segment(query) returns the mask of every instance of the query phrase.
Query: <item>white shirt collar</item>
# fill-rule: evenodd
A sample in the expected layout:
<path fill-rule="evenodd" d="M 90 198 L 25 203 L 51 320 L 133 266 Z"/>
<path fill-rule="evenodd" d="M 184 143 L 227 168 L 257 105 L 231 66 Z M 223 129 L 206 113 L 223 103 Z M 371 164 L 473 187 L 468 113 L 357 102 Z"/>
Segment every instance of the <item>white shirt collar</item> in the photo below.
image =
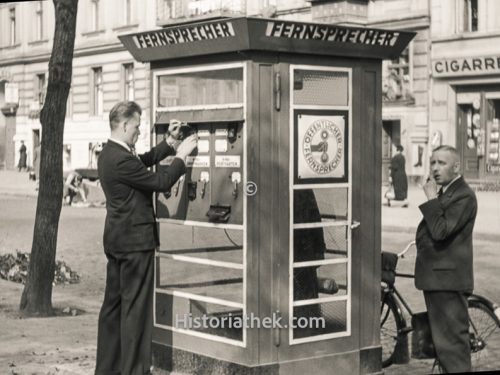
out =
<path fill-rule="evenodd" d="M 129 145 L 122 141 L 116 139 L 110 138 L 109 137 L 109 141 L 115 142 L 116 143 L 122 146 L 130 152 L 132 152 L 132 151 Z"/>
<path fill-rule="evenodd" d="M 458 176 L 453 179 L 450 183 L 445 186 L 442 187 L 442 192 L 445 193 L 448 188 L 457 180 L 461 177 L 460 173 Z"/>

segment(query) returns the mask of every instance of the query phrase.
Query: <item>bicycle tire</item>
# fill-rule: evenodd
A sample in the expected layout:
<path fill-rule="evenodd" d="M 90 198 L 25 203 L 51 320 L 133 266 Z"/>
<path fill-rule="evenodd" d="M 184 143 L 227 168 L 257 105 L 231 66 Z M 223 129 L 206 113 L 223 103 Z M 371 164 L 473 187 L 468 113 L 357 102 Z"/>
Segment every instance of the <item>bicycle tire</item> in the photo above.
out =
<path fill-rule="evenodd" d="M 468 303 L 469 323 L 469 331 L 471 338 L 471 359 L 473 371 L 498 370 L 498 358 L 500 358 L 500 323 L 494 312 L 490 306 L 481 300 L 483 297 L 478 298 L 469 298 Z"/>
<path fill-rule="evenodd" d="M 402 340 L 401 333 L 402 329 L 406 326 L 406 324 L 399 305 L 392 294 L 382 291 L 381 310 L 380 338 L 382 350 L 382 367 L 385 368 L 393 364 L 397 345 Z"/>

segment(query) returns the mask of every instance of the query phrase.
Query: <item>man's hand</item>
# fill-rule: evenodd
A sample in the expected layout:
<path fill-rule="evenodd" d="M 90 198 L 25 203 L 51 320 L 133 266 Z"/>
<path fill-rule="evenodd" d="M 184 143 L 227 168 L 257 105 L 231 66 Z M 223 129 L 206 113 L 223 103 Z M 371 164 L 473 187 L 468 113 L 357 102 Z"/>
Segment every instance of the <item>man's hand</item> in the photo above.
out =
<path fill-rule="evenodd" d="M 426 194 L 428 200 L 434 199 L 437 198 L 438 187 L 434 179 L 433 178 L 429 178 L 425 184 L 423 186 L 424 193 Z"/>
<path fill-rule="evenodd" d="M 168 129 L 169 137 L 172 137 L 173 139 L 178 140 L 180 137 L 181 132 L 180 131 L 182 124 L 182 122 L 178 121 L 172 121 Z"/>
<path fill-rule="evenodd" d="M 176 156 L 181 158 L 184 160 L 187 156 L 191 154 L 193 150 L 197 147 L 198 138 L 196 134 L 192 134 L 192 135 L 188 137 L 184 140 L 182 142 L 178 147 L 177 149 Z"/>

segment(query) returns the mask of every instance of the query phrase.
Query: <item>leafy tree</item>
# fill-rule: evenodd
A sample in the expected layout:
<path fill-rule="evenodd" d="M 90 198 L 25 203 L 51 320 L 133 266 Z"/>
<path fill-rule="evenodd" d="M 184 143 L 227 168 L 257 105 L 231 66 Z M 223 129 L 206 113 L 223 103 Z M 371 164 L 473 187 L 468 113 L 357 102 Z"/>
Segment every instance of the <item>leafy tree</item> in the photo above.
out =
<path fill-rule="evenodd" d="M 42 133 L 39 189 L 35 222 L 29 269 L 26 283 L 21 297 L 20 310 L 27 315 L 48 316 L 53 314 L 52 301 L 52 286 L 54 275 L 58 228 L 62 203 L 63 185 L 62 160 L 63 139 L 67 100 L 71 84 L 72 68 L 78 0 L 53 0 L 56 20 L 52 53 L 49 62 L 49 73 L 46 99 L 40 114 Z"/>

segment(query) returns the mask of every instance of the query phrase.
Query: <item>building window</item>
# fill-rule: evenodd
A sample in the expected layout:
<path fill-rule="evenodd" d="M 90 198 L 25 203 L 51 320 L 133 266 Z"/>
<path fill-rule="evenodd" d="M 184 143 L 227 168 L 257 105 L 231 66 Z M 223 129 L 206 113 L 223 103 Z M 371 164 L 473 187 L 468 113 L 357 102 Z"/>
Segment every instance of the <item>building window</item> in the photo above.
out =
<path fill-rule="evenodd" d="M 46 93 L 46 77 L 44 73 L 40 74 L 37 74 L 36 77 L 35 87 L 34 94 L 35 94 L 34 101 L 38 104 L 40 109 L 43 106 Z"/>
<path fill-rule="evenodd" d="M 171 0 L 162 0 L 160 7 L 161 7 L 158 16 L 159 19 L 174 19 L 177 17 L 176 6 L 178 2 L 179 1 Z"/>
<path fill-rule="evenodd" d="M 92 0 L 91 3 L 91 31 L 97 31 L 99 27 L 99 0 Z"/>
<path fill-rule="evenodd" d="M 16 41 L 16 13 L 15 8 L 9 8 L 9 44 L 11 45 L 15 45 Z"/>
<path fill-rule="evenodd" d="M 478 31 L 479 23 L 478 0 L 462 0 L 459 4 L 461 3 L 459 10 L 458 18 L 459 32 L 471 32 Z"/>
<path fill-rule="evenodd" d="M 42 40 L 43 38 L 43 3 L 42 1 L 38 1 L 36 7 L 36 40 Z"/>
<path fill-rule="evenodd" d="M 93 87 L 92 94 L 93 92 L 93 99 L 92 114 L 96 116 L 103 114 L 103 102 L 104 104 L 103 95 L 103 88 L 102 71 L 102 67 L 97 67 L 92 69 L 93 77 L 92 81 Z"/>
<path fill-rule="evenodd" d="M 478 0 L 465 0 L 464 5 L 464 31 L 474 32 L 478 30 Z"/>
<path fill-rule="evenodd" d="M 130 64 L 124 64 L 123 67 L 123 81 L 124 85 L 123 87 L 124 95 L 124 99 L 130 101 L 134 100 L 134 67 L 133 63 L 128 63 Z"/>
<path fill-rule="evenodd" d="M 408 46 L 397 59 L 391 60 L 387 60 L 383 62 L 383 99 L 387 101 L 413 100 L 411 85 L 411 80 L 410 47 Z"/>
<path fill-rule="evenodd" d="M 133 0 L 124 0 L 123 9 L 124 24 L 127 25 L 131 24 L 131 1 Z"/>

